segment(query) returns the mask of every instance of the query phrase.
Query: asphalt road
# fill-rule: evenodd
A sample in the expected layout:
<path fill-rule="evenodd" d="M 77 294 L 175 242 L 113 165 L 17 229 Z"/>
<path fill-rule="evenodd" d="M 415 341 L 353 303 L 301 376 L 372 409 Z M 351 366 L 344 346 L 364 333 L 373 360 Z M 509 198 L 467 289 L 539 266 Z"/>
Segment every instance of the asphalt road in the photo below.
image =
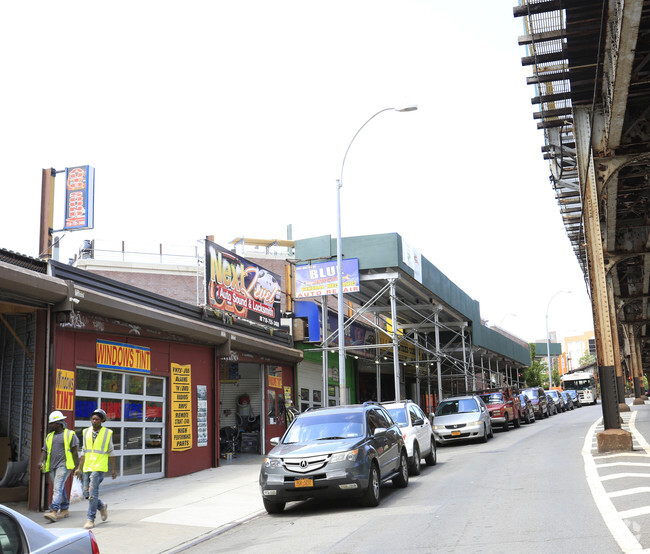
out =
<path fill-rule="evenodd" d="M 373 508 L 363 508 L 353 501 L 310 501 L 289 504 L 282 515 L 264 515 L 193 547 L 189 553 L 233 552 L 401 552 L 520 552 L 533 553 L 544 552 L 605 553 L 622 551 L 600 513 L 588 483 L 582 451 L 585 439 L 602 413 L 599 405 L 584 407 L 505 432 L 495 430 L 495 437 L 486 444 L 457 444 L 439 448 L 437 466 L 424 467 L 420 476 L 411 478 L 407 489 L 394 489 L 390 484 L 383 486 L 380 506 Z"/>

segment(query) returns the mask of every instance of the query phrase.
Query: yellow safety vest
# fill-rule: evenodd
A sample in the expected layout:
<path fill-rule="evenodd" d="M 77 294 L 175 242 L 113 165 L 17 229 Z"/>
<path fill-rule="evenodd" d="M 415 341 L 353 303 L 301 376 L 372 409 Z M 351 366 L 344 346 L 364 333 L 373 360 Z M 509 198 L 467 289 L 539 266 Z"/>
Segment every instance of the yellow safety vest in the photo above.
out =
<path fill-rule="evenodd" d="M 75 468 L 75 466 L 71 451 L 71 445 L 73 434 L 72 430 L 67 429 L 63 429 L 64 437 L 64 444 L 66 460 L 66 468 L 71 470 Z M 54 432 L 52 432 L 47 435 L 46 440 L 47 457 L 42 471 L 47 473 L 50 469 L 50 461 Z"/>
<path fill-rule="evenodd" d="M 83 449 L 84 461 L 83 472 L 108 472 L 108 452 L 110 441 L 112 441 L 112 431 L 104 427 L 100 429 L 94 442 L 92 436 L 93 428 L 89 427 L 84 432 L 84 442 Z"/>

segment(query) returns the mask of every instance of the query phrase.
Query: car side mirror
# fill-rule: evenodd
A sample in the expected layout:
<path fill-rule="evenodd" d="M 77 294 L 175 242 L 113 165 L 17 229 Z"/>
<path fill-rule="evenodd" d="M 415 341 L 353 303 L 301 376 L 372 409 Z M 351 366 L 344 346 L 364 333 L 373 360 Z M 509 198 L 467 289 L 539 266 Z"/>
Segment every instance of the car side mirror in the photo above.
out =
<path fill-rule="evenodd" d="M 374 436 L 378 436 L 385 435 L 387 432 L 387 430 L 388 429 L 379 427 L 375 429 L 373 434 Z"/>
<path fill-rule="evenodd" d="M 278 437 L 274 437 L 270 439 L 270 441 L 271 445 L 276 446 L 279 444 L 280 440 L 280 438 Z"/>
<path fill-rule="evenodd" d="M 419 418 L 415 420 L 414 425 L 415 426 L 420 426 L 424 425 L 424 420 L 425 419 Z"/>

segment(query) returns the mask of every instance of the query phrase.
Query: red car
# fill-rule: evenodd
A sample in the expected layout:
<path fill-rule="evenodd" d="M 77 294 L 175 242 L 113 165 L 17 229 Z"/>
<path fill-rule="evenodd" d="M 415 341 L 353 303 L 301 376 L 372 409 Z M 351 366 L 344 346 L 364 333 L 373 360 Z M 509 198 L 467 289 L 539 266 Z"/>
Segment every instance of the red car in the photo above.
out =
<path fill-rule="evenodd" d="M 501 426 L 504 431 L 509 431 L 509 426 L 511 422 L 515 428 L 520 428 L 520 420 L 523 415 L 522 412 L 521 402 L 518 396 L 513 394 L 510 388 L 506 387 L 505 388 L 486 391 L 479 391 L 479 395 L 486 405 L 490 413 L 491 422 L 493 426 Z"/>

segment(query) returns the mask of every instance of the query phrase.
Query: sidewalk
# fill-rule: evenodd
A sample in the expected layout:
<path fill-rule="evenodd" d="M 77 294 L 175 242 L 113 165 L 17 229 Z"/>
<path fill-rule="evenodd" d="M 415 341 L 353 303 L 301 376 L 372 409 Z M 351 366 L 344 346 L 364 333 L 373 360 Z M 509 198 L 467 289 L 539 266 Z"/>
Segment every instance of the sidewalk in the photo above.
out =
<path fill-rule="evenodd" d="M 97 539 L 101 554 L 124 554 L 134 552 L 145 554 L 172 553 L 205 539 L 213 537 L 243 522 L 265 513 L 259 490 L 258 479 L 262 456 L 245 457 L 220 466 L 181 477 L 160 479 L 128 485 L 110 487 L 110 480 L 105 480 L 100 489 L 100 497 L 108 504 L 108 519 L 103 523 L 98 513 L 93 532 Z M 62 528 L 81 529 L 86 521 L 87 501 L 70 504 L 70 518 L 54 523 L 48 523 L 39 512 L 27 511 L 25 503 L 7 503 L 7 506 L 20 512 L 47 529 Z"/>

